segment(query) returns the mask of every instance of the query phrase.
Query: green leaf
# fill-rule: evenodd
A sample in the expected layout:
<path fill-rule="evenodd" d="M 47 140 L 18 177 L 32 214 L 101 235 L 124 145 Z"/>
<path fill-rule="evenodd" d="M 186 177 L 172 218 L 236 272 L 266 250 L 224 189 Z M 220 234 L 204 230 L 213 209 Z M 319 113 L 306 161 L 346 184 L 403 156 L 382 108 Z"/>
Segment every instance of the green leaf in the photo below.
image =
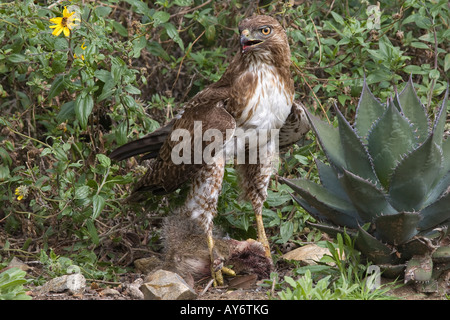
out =
<path fill-rule="evenodd" d="M 182 50 L 182 51 L 186 50 L 184 48 L 184 44 L 181 38 L 180 37 L 178 32 L 175 26 L 171 23 L 165 23 L 161 25 L 164 27 L 164 28 L 168 36 L 176 43 L 177 43 Z"/>
<path fill-rule="evenodd" d="M 285 221 L 287 222 L 283 222 L 280 228 L 280 234 L 282 243 L 285 243 L 292 237 L 294 229 L 294 225 L 293 225 L 292 221 Z"/>
<path fill-rule="evenodd" d="M 350 201 L 342 185 L 340 180 L 338 179 L 337 174 L 334 168 L 325 164 L 316 158 L 315 162 L 318 170 L 319 176 L 321 183 L 326 189 L 340 198 L 347 201 Z"/>
<path fill-rule="evenodd" d="M 100 215 L 105 205 L 105 200 L 102 196 L 98 195 L 94 195 L 93 198 L 93 213 L 91 218 L 94 220 L 98 218 Z"/>
<path fill-rule="evenodd" d="M 93 96 L 85 91 L 78 95 L 78 96 L 75 101 L 75 108 L 74 106 L 76 116 L 79 122 L 82 129 L 86 129 L 88 121 L 88 119 L 93 109 L 94 105 Z"/>
<path fill-rule="evenodd" d="M 341 180 L 348 196 L 364 222 L 371 222 L 377 216 L 383 214 L 387 215 L 397 213 L 397 211 L 392 207 L 383 191 L 379 189 L 372 183 L 348 171 L 344 170 Z"/>
<path fill-rule="evenodd" d="M 425 208 L 421 212 L 422 219 L 419 224 L 419 230 L 426 230 L 437 226 L 445 221 L 450 218 L 450 191 L 436 201 Z"/>
<path fill-rule="evenodd" d="M 87 219 L 86 221 L 86 225 L 88 233 L 91 238 L 91 239 L 95 245 L 98 245 L 100 241 L 98 235 L 97 230 L 92 219 Z"/>
<path fill-rule="evenodd" d="M 13 63 L 22 63 L 27 61 L 27 59 L 25 55 L 16 53 L 12 53 L 8 58 L 9 61 Z"/>
<path fill-rule="evenodd" d="M 114 20 L 109 20 L 110 22 L 113 26 L 115 30 L 119 35 L 124 37 L 128 37 L 128 33 L 127 28 L 126 28 L 120 23 Z"/>
<path fill-rule="evenodd" d="M 355 122 L 355 127 L 360 137 L 366 137 L 369 132 L 369 130 L 378 118 L 381 117 L 385 110 L 383 106 L 373 95 L 368 87 L 365 78 L 362 91 L 356 111 Z"/>
<path fill-rule="evenodd" d="M 153 15 L 152 17 L 154 22 L 154 26 L 156 27 L 162 24 L 167 22 L 170 18 L 170 14 L 168 12 L 160 11 L 156 11 Z"/>
<path fill-rule="evenodd" d="M 433 128 L 433 142 L 437 144 L 440 147 L 442 147 L 442 144 L 445 127 L 446 122 L 447 118 L 447 108 L 449 92 L 449 88 L 447 85 L 447 89 L 445 93 L 444 98 L 440 107 L 436 115 Z"/>
<path fill-rule="evenodd" d="M 358 226 L 358 233 L 355 241 L 355 245 L 358 249 L 369 258 L 369 260 L 376 264 L 391 264 L 397 260 L 393 254 L 392 256 L 392 249 L 379 241 L 362 228 Z"/>
<path fill-rule="evenodd" d="M 422 42 L 411 42 L 411 46 L 415 48 L 423 49 L 428 50 L 429 48 L 430 47 L 426 44 Z"/>
<path fill-rule="evenodd" d="M 442 142 L 443 160 L 442 176 L 446 174 L 450 171 L 450 138 L 448 137 Z"/>
<path fill-rule="evenodd" d="M 74 109 L 75 103 L 74 101 L 70 101 L 63 104 L 57 116 L 56 115 L 56 120 L 60 123 L 67 120 L 72 119 L 75 115 L 75 111 Z"/>
<path fill-rule="evenodd" d="M 389 215 L 385 215 L 377 217 L 375 221 L 376 230 L 377 234 L 383 242 L 386 242 L 393 245 L 397 245 L 402 244 L 409 240 L 418 233 L 417 228 L 419 222 L 421 218 L 420 214 L 416 212 L 402 212 L 397 214 Z"/>
<path fill-rule="evenodd" d="M 295 197 L 293 198 L 309 212 L 314 215 L 317 212 L 324 217 L 325 217 L 330 221 L 338 225 L 348 226 L 352 228 L 357 228 L 358 222 L 362 222 L 352 204 L 336 196 L 321 186 L 311 181 L 302 179 L 289 179 L 279 178 L 279 181 L 286 184 L 290 187 L 306 201 L 304 201 Z M 310 207 L 313 207 L 313 210 L 309 211 Z"/>
<path fill-rule="evenodd" d="M 130 4 L 136 8 L 136 13 L 142 14 L 148 16 L 150 16 L 150 10 L 146 2 L 144 2 L 140 0 L 125 0 L 126 2 Z"/>
<path fill-rule="evenodd" d="M 346 166 L 344 153 L 338 129 L 314 116 L 306 110 L 307 116 L 310 122 L 315 133 L 319 143 L 331 164 L 340 168 L 345 168 Z"/>
<path fill-rule="evenodd" d="M 129 84 L 127 85 L 126 85 L 124 89 L 126 89 L 124 90 L 131 94 L 140 95 L 141 93 L 141 91 L 137 88 Z"/>
<path fill-rule="evenodd" d="M 31 300 L 31 296 L 26 295 L 23 286 L 27 281 L 25 278 L 26 272 L 16 267 L 14 267 L 4 271 L 0 273 L 0 300 Z"/>
<path fill-rule="evenodd" d="M 345 169 L 365 179 L 369 179 L 376 184 L 378 180 L 373 167 L 372 160 L 356 131 L 351 127 L 337 107 L 335 105 L 339 126 L 339 133 L 345 159 Z"/>
<path fill-rule="evenodd" d="M 105 17 L 109 15 L 112 10 L 112 8 L 111 7 L 101 6 L 96 6 L 94 10 L 95 13 L 97 17 Z"/>
<path fill-rule="evenodd" d="M 0 147 L 0 158 L 1 158 L 3 163 L 8 167 L 12 165 L 12 160 L 8 152 L 2 147 Z"/>
<path fill-rule="evenodd" d="M 446 55 L 444 59 L 444 72 L 447 72 L 450 68 L 450 53 L 446 54 Z"/>
<path fill-rule="evenodd" d="M 5 181 L 11 177 L 9 167 L 2 165 L 0 165 L 0 181 Z"/>
<path fill-rule="evenodd" d="M 83 200 L 89 197 L 90 193 L 90 188 L 87 186 L 82 186 L 75 189 L 75 199 L 79 199 Z"/>
<path fill-rule="evenodd" d="M 370 132 L 368 138 L 368 150 L 373 159 L 375 171 L 383 187 L 388 188 L 390 176 L 400 160 L 402 156 L 414 149 L 416 143 L 416 139 L 412 128 L 410 124 L 391 103 L 384 114 L 376 123 Z"/>
<path fill-rule="evenodd" d="M 345 23 L 344 19 L 341 15 L 336 13 L 332 11 L 331 12 L 331 13 L 335 21 L 339 23 L 339 24 L 343 26 L 344 24 L 345 26 Z"/>
<path fill-rule="evenodd" d="M 191 6 L 193 1 L 194 0 L 174 0 L 174 3 L 178 6 Z"/>
<path fill-rule="evenodd" d="M 442 162 L 442 154 L 441 150 L 433 141 L 433 135 L 432 133 L 423 144 L 403 158 L 394 171 L 391 180 L 389 191 L 392 205 L 399 211 L 419 211 L 425 200 L 439 178 Z"/>
<path fill-rule="evenodd" d="M 111 162 L 110 158 L 103 154 L 97 154 L 96 157 L 100 164 L 106 168 L 110 167 L 111 166 Z"/>
<path fill-rule="evenodd" d="M 65 88 L 65 87 L 67 84 L 63 75 L 61 75 L 57 77 L 56 78 L 52 83 L 48 96 L 48 100 L 50 100 L 61 93 Z"/>
<path fill-rule="evenodd" d="M 424 142 L 428 136 L 429 128 L 429 121 L 425 109 L 417 95 L 412 81 L 412 77 L 410 77 L 408 82 L 404 89 L 398 96 L 398 100 L 400 104 L 401 109 L 405 116 L 405 117 L 409 119 L 413 126 L 414 130 L 416 130 L 419 143 Z"/>

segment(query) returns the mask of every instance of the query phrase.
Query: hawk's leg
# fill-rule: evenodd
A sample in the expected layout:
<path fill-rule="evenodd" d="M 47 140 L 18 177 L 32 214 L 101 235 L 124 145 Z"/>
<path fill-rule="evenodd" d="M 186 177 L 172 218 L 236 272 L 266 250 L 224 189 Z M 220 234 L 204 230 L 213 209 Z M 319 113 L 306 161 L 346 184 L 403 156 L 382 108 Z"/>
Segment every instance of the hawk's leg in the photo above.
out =
<path fill-rule="evenodd" d="M 250 164 L 244 164 L 236 166 L 240 175 L 243 194 L 246 199 L 250 201 L 253 207 L 255 214 L 257 228 L 258 240 L 264 247 L 265 253 L 268 258 L 271 258 L 270 246 L 264 228 L 262 217 L 262 213 L 263 205 L 267 197 L 267 190 L 272 172 L 272 167 L 270 161 L 266 163 Z"/>
<path fill-rule="evenodd" d="M 224 171 L 224 164 L 221 160 L 216 163 L 202 167 L 193 178 L 191 188 L 187 197 L 185 207 L 186 213 L 190 214 L 192 219 L 194 219 L 205 229 L 207 243 L 211 260 L 211 274 L 214 280 L 214 286 L 223 285 L 222 268 L 224 259 L 216 252 L 214 245 L 214 241 L 212 233 L 213 227 L 213 219 L 217 211 L 217 201 L 221 190 Z"/>

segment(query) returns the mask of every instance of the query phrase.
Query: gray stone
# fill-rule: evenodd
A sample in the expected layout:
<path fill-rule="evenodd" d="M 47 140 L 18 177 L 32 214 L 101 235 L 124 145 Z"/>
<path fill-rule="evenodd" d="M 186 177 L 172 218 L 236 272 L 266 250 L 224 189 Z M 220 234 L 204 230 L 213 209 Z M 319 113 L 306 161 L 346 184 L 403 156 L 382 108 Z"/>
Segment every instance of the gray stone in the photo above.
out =
<path fill-rule="evenodd" d="M 76 274 L 65 275 L 52 279 L 43 285 L 40 290 L 41 293 L 45 293 L 52 292 L 59 293 L 67 291 L 73 294 L 82 293 L 86 286 L 86 280 L 84 276 L 79 273 L 74 273 Z"/>
<path fill-rule="evenodd" d="M 144 300 L 191 300 L 196 298 L 197 296 L 196 292 L 187 284 L 181 276 L 173 272 L 159 269 L 147 277 L 145 283 L 140 288 L 144 296 Z"/>
<path fill-rule="evenodd" d="M 139 289 L 140 287 L 143 283 L 143 279 L 139 278 L 129 285 L 127 289 L 128 292 L 130 297 L 135 300 L 140 300 L 144 299 L 144 295 L 142 291 Z"/>
<path fill-rule="evenodd" d="M 101 294 L 104 296 L 116 296 L 120 295 L 120 292 L 118 290 L 111 288 L 104 288 L 106 289 L 102 290 Z"/>
<path fill-rule="evenodd" d="M 12 267 L 10 268 L 16 267 L 24 271 L 28 271 L 30 268 L 30 267 L 19 259 L 15 257 L 14 256 L 8 265 L 8 267 Z"/>

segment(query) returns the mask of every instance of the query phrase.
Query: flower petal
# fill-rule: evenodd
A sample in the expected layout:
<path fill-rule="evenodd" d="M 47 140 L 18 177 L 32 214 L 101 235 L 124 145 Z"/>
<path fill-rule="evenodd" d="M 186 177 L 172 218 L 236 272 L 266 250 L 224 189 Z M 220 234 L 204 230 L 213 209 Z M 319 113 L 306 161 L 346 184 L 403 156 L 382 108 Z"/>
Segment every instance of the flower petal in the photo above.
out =
<path fill-rule="evenodd" d="M 64 18 L 60 17 L 54 17 L 56 18 L 51 18 L 49 21 L 56 24 L 60 24 L 62 23 L 62 19 Z"/>
<path fill-rule="evenodd" d="M 70 29 L 67 27 L 65 27 L 63 28 L 64 34 L 67 38 L 68 37 L 70 36 Z"/>
<path fill-rule="evenodd" d="M 52 35 L 57 36 L 59 36 L 63 30 L 63 29 L 59 24 L 52 33 Z"/>

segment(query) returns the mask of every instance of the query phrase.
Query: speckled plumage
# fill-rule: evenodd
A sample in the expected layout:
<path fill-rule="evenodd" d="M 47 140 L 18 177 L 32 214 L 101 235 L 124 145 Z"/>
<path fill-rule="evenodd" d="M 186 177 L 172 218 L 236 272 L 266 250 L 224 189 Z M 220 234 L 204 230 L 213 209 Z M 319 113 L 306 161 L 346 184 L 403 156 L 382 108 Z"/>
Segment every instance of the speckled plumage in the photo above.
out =
<path fill-rule="evenodd" d="M 280 146 L 285 146 L 299 140 L 309 129 L 302 105 L 293 101 L 294 97 L 293 81 L 290 75 L 290 50 L 285 32 L 276 19 L 268 16 L 256 16 L 242 20 L 238 27 L 241 35 L 241 49 L 236 55 L 220 80 L 201 91 L 186 104 L 181 114 L 166 126 L 143 138 L 125 145 L 113 151 L 110 157 L 119 160 L 138 154 L 147 153 L 149 158 L 154 158 L 147 172 L 137 184 L 134 191 L 148 190 L 157 193 L 168 193 L 174 191 L 186 182 L 190 182 L 191 188 L 184 207 L 184 211 L 199 222 L 210 237 L 212 230 L 212 220 L 216 213 L 216 207 L 224 173 L 225 159 L 219 157 L 212 163 L 194 162 L 194 152 L 190 164 L 175 164 L 172 158 L 174 149 L 179 141 L 172 141 L 171 134 L 178 129 L 184 129 L 194 133 L 194 122 L 201 121 L 203 134 L 209 129 L 217 129 L 222 135 L 223 147 L 229 157 L 231 153 L 249 152 L 248 145 L 241 146 L 233 145 L 234 134 L 238 130 L 263 129 L 269 132 L 273 129 L 280 130 Z M 259 158 L 256 163 L 245 162 L 236 166 L 241 178 L 242 194 L 252 203 L 257 219 L 259 240 L 265 247 L 266 253 L 270 257 L 270 251 L 262 223 L 261 215 L 263 204 L 267 196 L 267 189 L 272 171 L 272 157 L 277 151 L 269 133 L 267 140 L 268 157 Z M 202 140 L 201 150 L 205 150 L 211 142 Z M 265 28 L 270 28 L 270 33 L 265 35 Z M 194 151 L 194 138 L 190 147 Z"/>

